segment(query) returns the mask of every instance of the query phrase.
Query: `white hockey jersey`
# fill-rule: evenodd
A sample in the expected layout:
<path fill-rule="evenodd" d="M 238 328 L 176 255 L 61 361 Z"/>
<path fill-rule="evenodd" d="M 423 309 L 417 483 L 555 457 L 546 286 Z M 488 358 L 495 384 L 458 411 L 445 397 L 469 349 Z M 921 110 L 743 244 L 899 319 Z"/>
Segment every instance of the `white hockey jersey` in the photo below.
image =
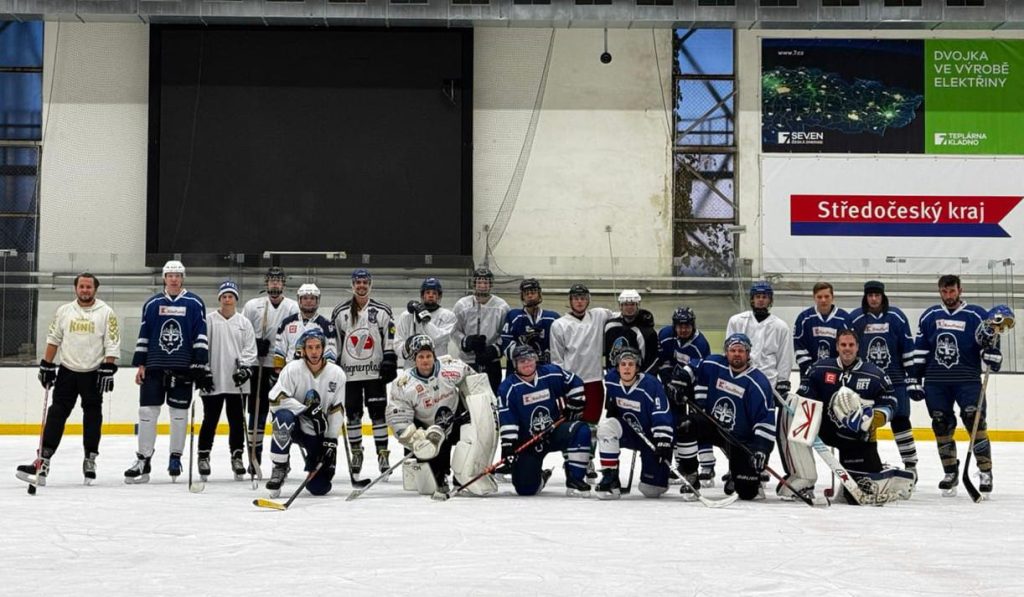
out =
<path fill-rule="evenodd" d="M 344 417 L 344 409 L 346 376 L 341 367 L 326 361 L 323 369 L 316 375 L 311 372 L 304 360 L 296 360 L 287 364 L 281 371 L 278 381 L 270 391 L 270 413 L 283 409 L 299 415 L 305 411 L 314 391 L 319 395 L 323 408 L 328 414 L 328 426 L 324 437 L 337 439 Z M 308 435 L 314 435 L 314 429 L 305 417 L 299 417 L 299 422 L 301 430 Z"/>
<path fill-rule="evenodd" d="M 758 322 L 752 311 L 748 310 L 732 316 L 727 323 L 726 337 L 734 333 L 742 333 L 747 335 L 752 342 L 751 357 L 751 364 L 766 375 L 773 388 L 781 376 L 788 381 L 794 362 L 792 332 L 788 325 L 772 313 L 764 321 Z"/>
<path fill-rule="evenodd" d="M 400 372 L 396 380 L 391 384 L 389 401 L 386 413 L 387 422 L 395 435 L 399 435 L 410 425 L 416 423 L 420 426 L 440 425 L 445 428 L 452 418 L 460 409 L 460 392 L 457 386 L 466 378 L 475 373 L 465 362 L 450 356 L 442 356 L 437 359 L 432 374 L 427 377 L 420 376 L 414 367 Z"/>
<path fill-rule="evenodd" d="M 333 310 L 331 319 L 336 329 L 339 345 L 339 364 L 343 367 L 350 382 L 378 379 L 381 362 L 385 352 L 394 352 L 395 327 L 390 306 L 374 299 L 370 298 L 365 306 L 352 316 L 352 299 L 343 302 Z"/>
<path fill-rule="evenodd" d="M 318 313 L 306 321 L 300 312 L 283 320 L 281 325 L 278 329 L 272 350 L 275 368 L 282 368 L 286 363 L 296 359 L 298 350 L 297 342 L 303 333 L 311 329 L 320 329 L 326 339 L 326 344 L 323 355 L 328 361 L 337 362 L 337 346 L 335 326 L 332 322 Z"/>
<path fill-rule="evenodd" d="M 461 343 L 466 336 L 475 335 L 482 335 L 486 337 L 486 342 L 488 346 L 500 344 L 502 327 L 510 307 L 505 300 L 492 294 L 486 303 L 480 303 L 474 295 L 469 295 L 461 298 L 456 302 L 452 310 L 457 320 L 451 336 L 460 359 L 467 363 L 475 363 L 476 355 L 472 353 L 466 353 L 461 350 Z"/>
<path fill-rule="evenodd" d="M 550 332 L 550 348 L 551 362 L 577 375 L 585 383 L 602 380 L 604 376 L 603 364 L 604 332 L 605 325 L 615 314 L 607 308 L 594 307 L 589 309 L 583 318 L 579 319 L 570 313 L 562 316 L 552 324 Z"/>
<path fill-rule="evenodd" d="M 270 352 L 265 356 L 259 358 L 260 366 L 269 368 L 273 367 L 273 348 L 276 338 L 276 333 L 284 319 L 300 311 L 297 302 L 293 299 L 286 297 L 276 306 L 271 303 L 268 296 L 261 296 L 247 301 L 243 309 L 243 314 L 252 324 L 257 340 L 264 339 L 270 341 Z"/>
<path fill-rule="evenodd" d="M 424 334 L 428 335 L 434 342 L 435 355 L 439 357 L 449 355 L 449 342 L 456 323 L 456 317 L 452 311 L 444 307 L 440 307 L 431 314 L 431 320 L 425 324 L 416 323 L 415 315 L 406 311 L 400 314 L 397 320 L 394 344 L 399 360 L 399 366 L 403 368 L 412 366 L 413 362 L 407 359 L 405 353 L 405 341 L 413 335 Z"/>
<path fill-rule="evenodd" d="M 207 331 L 210 347 L 210 368 L 213 376 L 214 390 L 211 394 L 248 394 L 250 390 L 249 381 L 239 387 L 235 386 L 232 377 L 237 365 L 249 367 L 255 366 L 257 361 L 256 353 L 255 333 L 249 320 L 237 312 L 231 318 L 226 318 L 217 310 L 212 310 L 206 317 Z"/>
<path fill-rule="evenodd" d="M 75 301 L 65 304 L 58 308 L 48 330 L 46 340 L 47 344 L 58 346 L 60 364 L 74 372 L 86 372 L 96 370 L 106 357 L 118 358 L 120 354 L 120 330 L 116 314 L 108 305 L 96 298 L 93 305 L 89 307 L 82 307 Z"/>

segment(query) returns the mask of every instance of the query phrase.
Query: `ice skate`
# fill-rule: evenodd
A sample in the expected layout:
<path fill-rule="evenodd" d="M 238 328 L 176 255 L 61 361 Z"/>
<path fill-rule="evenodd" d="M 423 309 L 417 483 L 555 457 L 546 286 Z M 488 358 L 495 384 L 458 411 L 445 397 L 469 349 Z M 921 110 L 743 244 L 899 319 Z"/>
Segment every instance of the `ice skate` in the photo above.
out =
<path fill-rule="evenodd" d="M 171 453 L 168 463 L 168 473 L 171 478 L 172 482 L 176 482 L 177 478 L 181 475 L 182 472 L 181 453 Z"/>
<path fill-rule="evenodd" d="M 236 481 L 244 480 L 244 476 L 247 474 L 242 455 L 242 450 L 233 450 L 231 457 L 231 466 L 234 477 Z"/>
<path fill-rule="evenodd" d="M 595 494 L 599 499 L 606 500 L 612 500 L 621 498 L 621 485 L 617 468 L 605 468 L 602 472 L 602 478 L 595 488 Z"/>
<path fill-rule="evenodd" d="M 88 453 L 83 460 L 82 468 L 84 481 L 83 480 L 84 485 L 92 485 L 96 479 L 96 453 Z"/>
<path fill-rule="evenodd" d="M 151 457 L 145 457 L 141 454 L 137 453 L 137 461 L 124 472 L 125 484 L 140 484 L 149 482 L 151 467 Z"/>
<path fill-rule="evenodd" d="M 265 486 L 272 498 L 276 498 L 280 496 L 282 486 L 287 476 L 289 467 L 287 463 L 275 463 L 270 477 Z"/>
<path fill-rule="evenodd" d="M 567 476 L 566 481 L 566 495 L 570 497 L 587 497 L 591 495 L 591 485 L 587 483 L 584 479 L 577 480 Z"/>
<path fill-rule="evenodd" d="M 981 494 L 989 494 L 992 492 L 992 484 L 993 480 L 992 471 L 979 471 L 978 475 L 979 477 L 978 489 Z M 989 497 L 985 495 L 984 498 Z"/>
<path fill-rule="evenodd" d="M 715 470 L 714 466 L 701 466 L 698 476 L 701 487 L 712 488 L 715 486 Z"/>
<path fill-rule="evenodd" d="M 45 486 L 50 464 L 49 458 L 44 458 L 39 461 L 38 471 L 35 463 L 24 465 L 19 465 L 16 470 L 16 476 L 18 479 L 35 486 Z"/>
<path fill-rule="evenodd" d="M 208 477 L 211 473 L 210 456 L 210 451 L 198 451 L 198 460 L 197 464 L 198 472 L 201 481 L 206 482 Z"/>
<path fill-rule="evenodd" d="M 941 490 L 943 497 L 955 497 L 957 494 L 957 488 L 959 484 L 958 471 L 951 472 L 946 472 L 937 487 Z"/>

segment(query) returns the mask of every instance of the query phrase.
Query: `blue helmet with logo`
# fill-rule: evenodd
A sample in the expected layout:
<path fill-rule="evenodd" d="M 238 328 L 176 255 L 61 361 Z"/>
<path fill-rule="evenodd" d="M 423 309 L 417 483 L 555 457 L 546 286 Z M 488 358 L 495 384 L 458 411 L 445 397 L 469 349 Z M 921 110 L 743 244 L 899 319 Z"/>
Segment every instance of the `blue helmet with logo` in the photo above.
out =
<path fill-rule="evenodd" d="M 749 354 L 752 344 L 750 339 L 746 334 L 740 333 L 734 333 L 726 338 L 724 344 L 724 350 L 728 351 L 731 346 L 738 344 L 743 346 Z"/>
<path fill-rule="evenodd" d="M 435 277 L 427 277 L 421 285 L 421 296 L 428 290 L 435 290 L 440 298 L 443 293 L 442 285 L 439 279 Z"/>

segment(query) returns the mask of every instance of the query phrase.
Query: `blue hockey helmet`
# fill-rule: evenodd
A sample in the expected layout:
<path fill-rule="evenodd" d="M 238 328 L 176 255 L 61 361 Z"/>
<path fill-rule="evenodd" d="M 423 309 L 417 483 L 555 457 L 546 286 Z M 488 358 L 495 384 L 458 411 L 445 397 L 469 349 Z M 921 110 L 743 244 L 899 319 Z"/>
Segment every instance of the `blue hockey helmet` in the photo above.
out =
<path fill-rule="evenodd" d="M 303 350 L 310 339 L 314 339 L 319 341 L 323 349 L 326 349 L 326 337 L 323 331 L 318 327 L 314 327 L 306 330 L 300 335 L 296 342 L 295 346 L 296 350 Z"/>
<path fill-rule="evenodd" d="M 672 317 L 673 325 L 688 324 L 695 326 L 696 324 L 696 317 L 694 311 L 688 307 L 678 307 L 673 313 Z"/>
<path fill-rule="evenodd" d="M 727 351 L 732 346 L 738 344 L 742 345 L 746 350 L 749 353 L 752 347 L 751 339 L 746 334 L 740 333 L 735 333 L 730 335 L 725 339 L 724 346 L 724 350 Z"/>
<path fill-rule="evenodd" d="M 757 294 L 764 294 L 771 298 L 773 298 L 774 293 L 773 288 L 769 282 L 764 280 L 757 280 L 752 283 L 749 293 L 751 299 Z"/>
<path fill-rule="evenodd" d="M 420 293 L 421 297 L 426 290 L 435 290 L 440 298 L 443 293 L 442 285 L 439 279 L 435 277 L 427 277 L 421 285 Z"/>
<path fill-rule="evenodd" d="M 370 283 L 372 283 L 372 276 L 368 270 L 364 268 L 358 268 L 353 271 L 351 275 L 351 280 L 353 284 L 358 280 L 365 280 Z"/>
<path fill-rule="evenodd" d="M 609 355 L 611 360 L 616 366 L 625 360 L 631 360 L 636 363 L 640 363 L 641 357 L 639 350 L 632 346 L 623 344 L 614 348 Z"/>
<path fill-rule="evenodd" d="M 526 359 L 531 359 L 535 361 L 539 359 L 538 351 L 532 346 L 527 344 L 521 344 L 514 349 L 512 355 L 513 362 Z"/>

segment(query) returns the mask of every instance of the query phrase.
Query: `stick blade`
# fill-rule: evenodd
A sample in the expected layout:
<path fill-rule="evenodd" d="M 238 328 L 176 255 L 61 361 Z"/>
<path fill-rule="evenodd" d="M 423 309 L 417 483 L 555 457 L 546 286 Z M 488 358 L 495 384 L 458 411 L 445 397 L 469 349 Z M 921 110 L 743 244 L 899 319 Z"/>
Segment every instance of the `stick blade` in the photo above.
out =
<path fill-rule="evenodd" d="M 286 506 L 280 503 L 276 502 L 272 500 L 262 498 L 258 498 L 253 500 L 253 505 L 260 508 L 279 510 L 287 510 Z"/>
<path fill-rule="evenodd" d="M 714 500 L 701 496 L 700 501 L 706 506 L 710 508 L 721 508 L 729 506 L 738 500 L 739 496 L 736 492 L 723 498 Z"/>
<path fill-rule="evenodd" d="M 368 479 L 359 480 L 352 478 L 351 481 L 351 486 L 360 489 L 365 488 L 369 486 L 372 480 Z"/>
<path fill-rule="evenodd" d="M 196 494 L 204 492 L 206 487 L 206 484 L 202 482 L 194 482 L 189 485 L 189 491 Z"/>

